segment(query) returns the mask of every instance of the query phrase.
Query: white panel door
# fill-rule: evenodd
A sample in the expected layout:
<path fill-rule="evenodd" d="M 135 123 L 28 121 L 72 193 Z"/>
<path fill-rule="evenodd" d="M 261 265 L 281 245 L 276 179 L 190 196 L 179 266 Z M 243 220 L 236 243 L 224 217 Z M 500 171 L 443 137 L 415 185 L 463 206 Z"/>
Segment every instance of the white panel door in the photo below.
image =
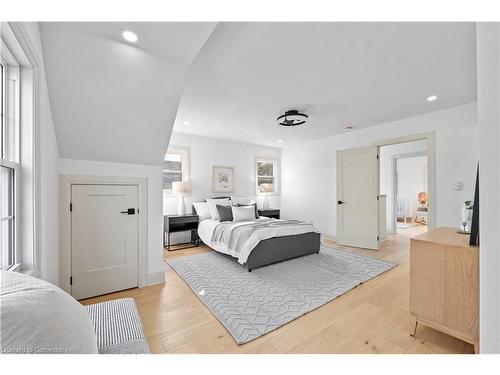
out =
<path fill-rule="evenodd" d="M 138 186 L 96 185 L 72 185 L 71 194 L 72 212 L 71 212 L 72 284 L 71 288 L 73 297 L 78 300 L 138 286 L 138 216 L 137 212 L 138 192 Z M 130 208 L 135 210 L 134 215 L 126 212 Z"/>
<path fill-rule="evenodd" d="M 342 245 L 372 249 L 379 249 L 379 228 L 378 224 L 379 214 L 378 196 L 379 192 L 378 175 L 378 146 L 337 151 L 337 242 Z"/>

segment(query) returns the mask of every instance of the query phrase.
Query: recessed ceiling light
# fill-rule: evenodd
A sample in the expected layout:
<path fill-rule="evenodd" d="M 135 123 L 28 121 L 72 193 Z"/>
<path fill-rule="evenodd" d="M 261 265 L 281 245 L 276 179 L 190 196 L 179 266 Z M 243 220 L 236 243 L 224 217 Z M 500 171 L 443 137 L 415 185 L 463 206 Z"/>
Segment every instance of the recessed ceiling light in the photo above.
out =
<path fill-rule="evenodd" d="M 186 125 L 190 125 L 190 122 L 188 121 L 184 121 L 183 124 Z"/>
<path fill-rule="evenodd" d="M 427 98 L 426 100 L 430 102 L 437 100 L 438 97 L 435 95 L 434 95 L 427 97 Z"/>
<path fill-rule="evenodd" d="M 283 140 L 282 139 L 278 139 L 277 142 L 281 144 L 282 142 L 283 144 Z"/>
<path fill-rule="evenodd" d="M 123 32 L 122 30 L 122 36 L 126 41 L 134 43 L 138 41 L 138 35 L 133 32 L 128 30 L 124 30 Z"/>

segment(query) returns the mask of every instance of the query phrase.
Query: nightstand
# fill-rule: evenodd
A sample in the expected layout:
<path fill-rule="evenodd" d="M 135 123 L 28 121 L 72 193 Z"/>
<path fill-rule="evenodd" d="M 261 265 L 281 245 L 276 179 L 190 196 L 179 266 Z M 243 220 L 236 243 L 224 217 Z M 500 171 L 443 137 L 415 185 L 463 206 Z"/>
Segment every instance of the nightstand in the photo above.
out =
<path fill-rule="evenodd" d="M 262 216 L 271 218 L 280 219 L 280 209 L 275 209 L 271 208 L 269 209 L 258 209 L 258 212 L 259 216 Z"/>
<path fill-rule="evenodd" d="M 198 215 L 194 214 L 188 214 L 183 216 L 175 215 L 164 215 L 164 235 L 163 244 L 165 249 L 169 251 L 179 250 L 199 246 L 199 238 L 197 232 L 198 227 L 199 219 Z M 175 249 L 172 249 L 171 240 L 171 233 L 183 232 L 190 231 L 191 241 L 189 242 L 178 244 L 175 245 Z M 187 246 L 181 246 L 183 245 L 189 245 Z"/>

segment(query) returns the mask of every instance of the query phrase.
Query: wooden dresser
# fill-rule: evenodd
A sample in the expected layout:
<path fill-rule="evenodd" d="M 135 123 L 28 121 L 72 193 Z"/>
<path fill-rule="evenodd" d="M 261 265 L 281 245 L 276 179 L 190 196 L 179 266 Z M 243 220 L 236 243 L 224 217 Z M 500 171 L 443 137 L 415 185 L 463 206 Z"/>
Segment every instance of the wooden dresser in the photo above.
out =
<path fill-rule="evenodd" d="M 415 335 L 418 323 L 421 323 L 472 344 L 476 353 L 479 349 L 479 247 L 469 246 L 469 235 L 457 234 L 457 229 L 453 228 L 442 227 L 411 239 L 410 254 L 410 313 L 412 317 L 411 336 Z"/>

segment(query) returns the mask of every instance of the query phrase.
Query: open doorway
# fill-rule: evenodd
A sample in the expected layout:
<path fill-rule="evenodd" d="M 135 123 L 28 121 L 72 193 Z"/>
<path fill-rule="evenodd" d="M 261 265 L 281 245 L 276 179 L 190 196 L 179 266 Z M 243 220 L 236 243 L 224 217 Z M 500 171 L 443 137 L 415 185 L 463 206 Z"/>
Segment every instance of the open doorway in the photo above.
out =
<path fill-rule="evenodd" d="M 428 209 L 429 195 L 428 140 L 422 140 L 385 145 L 380 147 L 380 190 L 382 207 L 380 208 L 385 214 L 386 233 L 396 233 L 411 237 L 427 232 L 429 220 Z"/>
<path fill-rule="evenodd" d="M 395 166 L 393 170 L 395 174 L 393 178 L 395 185 L 395 204 L 396 232 L 402 234 L 418 233 L 427 231 L 428 216 L 427 197 L 428 192 L 427 177 L 427 152 L 416 153 L 399 155 L 394 157 Z M 412 228 L 416 229 L 410 230 Z"/>

